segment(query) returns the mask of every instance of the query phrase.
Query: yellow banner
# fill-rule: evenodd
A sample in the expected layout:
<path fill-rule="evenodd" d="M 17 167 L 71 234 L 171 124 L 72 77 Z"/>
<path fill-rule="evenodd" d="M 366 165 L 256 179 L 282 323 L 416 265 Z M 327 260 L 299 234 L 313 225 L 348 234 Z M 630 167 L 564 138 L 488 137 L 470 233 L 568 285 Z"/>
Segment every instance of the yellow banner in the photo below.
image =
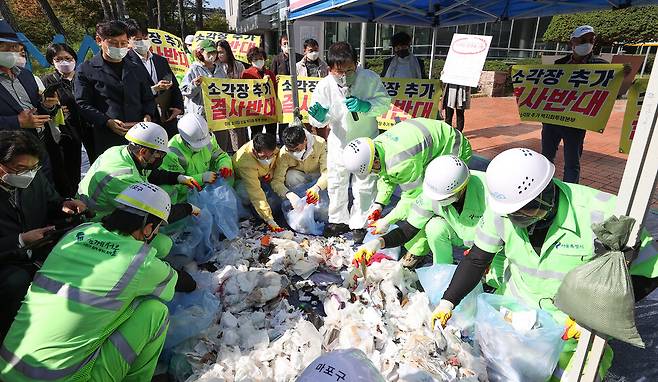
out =
<path fill-rule="evenodd" d="M 383 78 L 382 81 L 392 101 L 389 111 L 377 118 L 380 129 L 387 129 L 399 122 L 407 119 L 417 117 L 436 118 L 439 112 L 441 89 L 439 80 L 409 79 Z M 278 103 L 277 112 L 281 123 L 291 123 L 293 119 L 292 85 L 290 76 L 277 76 L 277 85 Z M 299 104 L 304 123 L 308 123 L 308 108 L 312 106 L 311 101 L 312 94 L 317 84 L 322 78 L 299 77 L 297 80 Z"/>
<path fill-rule="evenodd" d="M 188 58 L 187 54 L 184 49 L 183 41 L 177 36 L 165 31 L 154 29 L 148 29 L 149 37 L 152 44 L 151 51 L 154 53 L 166 58 L 170 66 L 178 81 L 180 82 L 187 71 L 191 63 Z"/>
<path fill-rule="evenodd" d="M 243 127 L 273 123 L 277 123 L 276 110 L 276 99 L 272 82 L 268 79 L 248 80 L 244 79 L 225 79 L 202 77 L 202 90 L 205 114 L 211 130 L 225 130 Z"/>
<path fill-rule="evenodd" d="M 258 47 L 261 43 L 261 36 L 253 35 L 243 35 L 220 32 L 208 31 L 196 31 L 194 38 L 194 44 L 199 41 L 207 39 L 210 39 L 216 42 L 223 40 L 227 40 L 236 59 L 244 62 L 248 62 L 247 53 L 254 46 Z"/>
<path fill-rule="evenodd" d="M 626 110 L 624 116 L 619 147 L 619 152 L 629 154 L 632 142 L 637 126 L 648 83 L 648 78 L 644 78 L 642 79 L 636 79 L 631 86 L 628 93 Z"/>
<path fill-rule="evenodd" d="M 602 133 L 608 120 L 624 76 L 622 64 L 589 64 L 587 65 L 515 65 L 512 69 L 512 81 L 521 119 L 525 121 L 534 121 L 594 131 Z"/>

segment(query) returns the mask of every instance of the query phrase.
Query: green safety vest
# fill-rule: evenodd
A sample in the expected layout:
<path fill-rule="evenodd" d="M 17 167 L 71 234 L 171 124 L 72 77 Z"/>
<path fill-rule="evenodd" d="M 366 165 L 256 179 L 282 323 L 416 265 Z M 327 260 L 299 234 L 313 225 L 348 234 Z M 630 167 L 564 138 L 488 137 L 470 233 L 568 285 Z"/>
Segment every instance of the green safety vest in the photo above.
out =
<path fill-rule="evenodd" d="M 508 262 L 502 286 L 497 293 L 513 296 L 530 307 L 544 309 L 552 314 L 558 323 L 564 323 L 567 316 L 553 305 L 553 299 L 565 275 L 571 270 L 589 261 L 595 256 L 594 249 L 595 236 L 591 228 L 592 223 L 601 223 L 615 212 L 616 196 L 584 186 L 566 183 L 553 179 L 560 191 L 558 209 L 538 256 L 530 243 L 526 229 L 514 226 L 508 218 L 497 216 L 488 208 L 476 229 L 475 245 L 486 252 L 495 253 L 503 249 Z M 641 251 L 630 267 L 630 274 L 652 278 L 658 276 L 658 246 L 645 230 L 641 235 Z"/>
<path fill-rule="evenodd" d="M 117 328 L 129 318 L 142 299 L 157 298 L 168 302 L 173 297 L 177 276 L 176 271 L 160 259 L 167 255 L 172 245 L 171 239 L 163 235 L 157 235 L 150 245 L 128 236 L 108 231 L 99 223 L 88 223 L 77 227 L 64 236 L 52 251 L 35 277 L 13 324 L 0 350 L 0 380 L 11 381 L 32 381 L 37 380 L 56 381 L 87 380 L 102 344 L 107 340 L 111 341 L 126 360 L 135 359 L 133 351 Z"/>
<path fill-rule="evenodd" d="M 211 135 L 211 140 L 207 146 L 195 152 L 187 145 L 178 133 L 170 140 L 168 145 L 170 150 L 165 157 L 161 168 L 167 171 L 183 173 L 183 174 L 194 177 L 199 184 L 203 184 L 203 173 L 210 171 L 216 172 L 223 168 L 232 168 L 232 162 L 230 156 L 220 148 L 214 135 Z M 181 185 L 165 185 L 161 187 L 167 191 L 172 197 L 172 203 L 177 203 L 184 202 L 187 198 L 188 190 L 187 186 Z"/>
<path fill-rule="evenodd" d="M 422 185 L 424 172 L 429 163 L 435 158 L 442 155 L 452 154 L 459 157 L 467 163 L 471 157 L 472 153 L 470 144 L 462 133 L 443 121 L 423 118 L 414 118 L 400 123 L 374 139 L 374 144 L 382 165 L 377 186 L 376 202 L 385 205 L 389 203 L 396 186 L 400 186 L 402 192 L 401 199 L 396 206 L 385 218 L 390 223 L 406 218 L 415 200 L 422 191 Z"/>
<path fill-rule="evenodd" d="M 100 156 L 96 159 L 79 185 L 78 192 L 78 197 L 85 202 L 89 209 L 96 213 L 94 220 L 98 220 L 114 211 L 116 207 L 115 197 L 132 184 L 148 181 L 148 177 L 152 171 L 143 169 L 142 172 L 138 169 L 126 146 L 115 146 L 108 149 Z"/>

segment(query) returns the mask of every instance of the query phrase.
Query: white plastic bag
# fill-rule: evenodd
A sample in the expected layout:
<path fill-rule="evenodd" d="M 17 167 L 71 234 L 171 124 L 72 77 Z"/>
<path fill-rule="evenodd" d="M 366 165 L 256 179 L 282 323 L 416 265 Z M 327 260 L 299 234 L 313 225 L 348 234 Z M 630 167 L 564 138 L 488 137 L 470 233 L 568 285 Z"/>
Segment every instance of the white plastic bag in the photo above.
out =
<path fill-rule="evenodd" d="M 493 382 L 501 381 L 522 382 L 543 382 L 549 379 L 557 364 L 563 345 L 562 335 L 563 327 L 556 322 L 548 312 L 541 310 L 537 310 L 537 327 L 523 333 L 516 330 L 511 323 L 505 320 L 500 308 L 505 308 L 513 312 L 526 312 L 532 310 L 518 302 L 513 297 L 487 294 L 480 294 L 477 300 L 477 311 L 475 327 L 476 331 L 476 338 L 479 343 L 482 353 L 487 362 L 489 380 Z"/>
<path fill-rule="evenodd" d="M 290 191 L 297 194 L 300 198 L 298 206 L 292 206 L 288 200 L 284 200 L 281 207 L 283 211 L 286 221 L 292 230 L 301 233 L 319 236 L 323 233 L 325 224 L 328 219 L 328 194 L 324 190 L 320 192 L 320 201 L 316 204 L 310 204 L 306 203 L 305 191 L 316 183 L 312 182 L 294 188 Z"/>

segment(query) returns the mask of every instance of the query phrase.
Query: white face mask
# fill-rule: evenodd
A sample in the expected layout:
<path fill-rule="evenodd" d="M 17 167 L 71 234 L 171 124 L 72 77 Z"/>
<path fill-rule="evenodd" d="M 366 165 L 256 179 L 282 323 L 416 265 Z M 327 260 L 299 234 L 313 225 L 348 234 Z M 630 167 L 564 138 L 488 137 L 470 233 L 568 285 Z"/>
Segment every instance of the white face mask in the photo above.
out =
<path fill-rule="evenodd" d="M 19 54 L 16 52 L 0 52 L 0 66 L 7 68 L 10 68 L 15 67 L 19 57 Z"/>
<path fill-rule="evenodd" d="M 126 47 L 124 48 L 120 48 L 108 46 L 108 50 L 107 53 L 108 57 L 114 60 L 118 61 L 123 59 L 127 54 L 129 50 L 130 49 Z"/>
<path fill-rule="evenodd" d="M 257 60 L 253 62 L 252 61 L 252 65 L 258 69 L 262 69 L 264 67 L 265 61 L 263 60 Z"/>
<path fill-rule="evenodd" d="M 347 79 L 345 75 L 332 75 L 337 84 L 341 87 L 343 87 L 347 86 Z"/>
<path fill-rule="evenodd" d="M 19 55 L 17 58 L 16 65 L 15 65 L 16 67 L 25 68 L 27 61 L 25 57 Z"/>
<path fill-rule="evenodd" d="M 38 169 L 34 169 L 36 170 L 31 170 L 21 174 L 11 174 L 5 173 L 0 179 L 6 184 L 18 188 L 24 189 L 28 187 L 31 183 L 37 173 Z"/>
<path fill-rule="evenodd" d="M 260 163 L 265 166 L 269 166 L 271 164 L 272 160 L 272 158 L 267 158 L 269 159 L 258 159 L 259 163 Z"/>
<path fill-rule="evenodd" d="M 585 44 L 580 44 L 573 47 L 573 52 L 577 55 L 582 57 L 586 56 L 592 52 L 593 48 L 594 45 L 590 43 L 583 43 Z"/>
<path fill-rule="evenodd" d="M 314 61 L 318 59 L 319 57 L 319 52 L 317 51 L 312 51 L 306 54 L 306 55 L 309 60 Z"/>
<path fill-rule="evenodd" d="M 72 72 L 75 68 L 75 64 L 76 64 L 75 60 L 70 61 L 66 60 L 65 61 L 61 61 L 53 63 L 55 67 L 60 73 L 64 74 L 68 74 Z"/>
<path fill-rule="evenodd" d="M 298 160 L 302 160 L 303 157 L 306 152 L 306 149 L 304 149 L 304 150 L 296 152 L 291 152 L 292 156 Z"/>
<path fill-rule="evenodd" d="M 136 52 L 142 56 L 146 56 L 150 49 L 151 45 L 151 41 L 147 39 L 148 40 L 133 40 L 132 42 L 133 48 Z"/>
<path fill-rule="evenodd" d="M 203 52 L 203 55 L 205 62 L 214 63 L 217 59 L 217 54 L 215 53 L 209 53 Z"/>

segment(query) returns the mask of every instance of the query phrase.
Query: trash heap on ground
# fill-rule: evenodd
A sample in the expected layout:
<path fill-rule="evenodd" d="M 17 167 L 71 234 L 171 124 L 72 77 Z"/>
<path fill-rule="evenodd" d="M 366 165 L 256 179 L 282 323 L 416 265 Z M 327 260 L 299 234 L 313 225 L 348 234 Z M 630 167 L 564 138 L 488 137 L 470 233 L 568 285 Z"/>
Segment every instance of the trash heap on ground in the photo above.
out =
<path fill-rule="evenodd" d="M 292 381 L 320 354 L 337 349 L 356 348 L 364 351 L 388 381 L 487 381 L 485 360 L 458 328 L 449 326 L 443 329 L 430 330 L 431 307 L 427 295 L 419 290 L 417 275 L 394 261 L 383 260 L 368 267 L 366 271 L 351 266 L 353 242 L 337 238 L 328 239 L 284 232 L 271 238 L 246 220 L 241 225 L 237 238 L 220 242 L 211 261 L 198 267 L 188 266 L 199 287 L 191 296 L 178 293 L 170 304 L 171 325 L 161 362 L 165 363 L 171 377 L 177 381 Z"/>

